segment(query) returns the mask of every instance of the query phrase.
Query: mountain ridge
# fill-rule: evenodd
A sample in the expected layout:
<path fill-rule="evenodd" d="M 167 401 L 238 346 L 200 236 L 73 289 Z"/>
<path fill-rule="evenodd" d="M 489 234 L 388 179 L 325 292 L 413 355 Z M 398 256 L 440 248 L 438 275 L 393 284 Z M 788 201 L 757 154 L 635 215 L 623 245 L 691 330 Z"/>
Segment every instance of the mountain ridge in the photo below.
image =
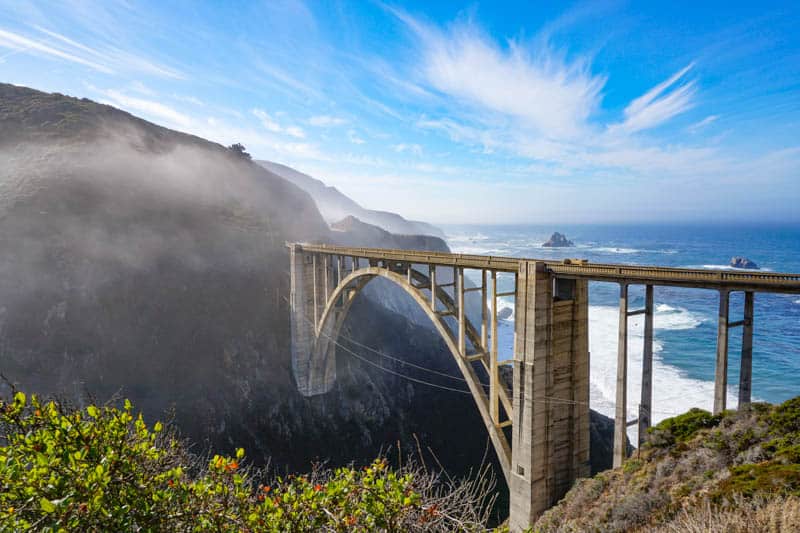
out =
<path fill-rule="evenodd" d="M 428 223 L 420 221 L 408 220 L 398 214 L 386 211 L 366 209 L 334 187 L 326 185 L 323 181 L 306 174 L 286 165 L 264 160 L 256 160 L 258 164 L 300 187 L 311 195 L 323 216 L 329 224 L 337 222 L 348 216 L 354 216 L 364 222 L 381 228 L 391 233 L 402 235 L 429 235 L 441 238 L 445 238 L 444 231 Z"/>

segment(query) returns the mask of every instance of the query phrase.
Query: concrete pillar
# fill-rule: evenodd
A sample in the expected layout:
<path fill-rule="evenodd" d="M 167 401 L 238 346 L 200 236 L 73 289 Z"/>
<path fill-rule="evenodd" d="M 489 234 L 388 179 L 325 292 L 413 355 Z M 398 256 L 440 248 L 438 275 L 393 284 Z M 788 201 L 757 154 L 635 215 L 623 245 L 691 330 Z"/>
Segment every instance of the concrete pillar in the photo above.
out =
<path fill-rule="evenodd" d="M 613 468 L 621 465 L 627 457 L 627 361 L 628 351 L 627 347 L 628 339 L 628 287 L 627 283 L 620 283 L 619 319 L 618 328 L 618 351 L 616 393 L 615 424 L 613 452 Z"/>
<path fill-rule="evenodd" d="M 322 351 L 318 345 L 315 330 L 319 312 L 318 305 L 319 296 L 317 290 L 320 280 L 319 262 L 315 255 L 304 253 L 300 245 L 294 244 L 290 246 L 290 322 L 292 369 L 294 378 L 299 392 L 306 396 L 310 396 L 327 392 L 335 380 L 335 362 L 332 343 L 327 344 Z"/>
<path fill-rule="evenodd" d="M 513 403 L 512 452 L 510 483 L 510 529 L 515 532 L 525 530 L 548 508 L 561 498 L 577 476 L 588 474 L 589 438 L 587 307 L 586 291 L 575 291 L 574 300 L 553 302 L 554 278 L 542 262 L 522 261 L 517 277 Z"/>
<path fill-rule="evenodd" d="M 431 308 L 434 313 L 436 312 L 436 266 L 432 264 L 429 267 L 430 279 L 431 301 Z"/>
<path fill-rule="evenodd" d="M 488 350 L 488 341 L 487 296 L 487 272 L 485 269 L 481 271 L 481 345 L 483 350 Z"/>
<path fill-rule="evenodd" d="M 497 426 L 499 423 L 499 381 L 498 358 L 498 346 L 497 329 L 498 325 L 497 312 L 497 276 L 496 271 L 492 271 L 491 276 L 491 307 L 490 314 L 491 344 L 489 356 L 490 362 L 490 413 L 493 421 Z M 486 295 L 486 273 L 484 270 L 483 277 L 483 289 L 482 294 Z M 484 296 L 483 310 L 485 315 L 486 301 Z M 486 340 L 483 345 L 485 350 L 486 344 Z M 483 321 L 485 323 L 485 317 Z"/>
<path fill-rule="evenodd" d="M 319 279 L 318 257 L 315 253 L 311 255 L 312 269 L 312 279 L 313 309 L 313 319 L 315 328 L 319 321 L 319 293 L 318 295 Z"/>
<path fill-rule="evenodd" d="M 653 286 L 647 284 L 645 298 L 645 310 L 643 358 L 642 373 L 641 398 L 640 403 L 638 425 L 638 445 L 640 448 L 644 440 L 648 430 L 651 426 L 652 398 L 653 322 Z"/>
<path fill-rule="evenodd" d="M 754 293 L 748 290 L 745 294 L 742 339 L 741 361 L 739 387 L 739 409 L 749 407 L 751 400 L 752 358 L 753 350 L 753 330 L 754 308 Z"/>
<path fill-rule="evenodd" d="M 463 267 L 454 268 L 454 299 L 457 303 L 458 329 L 458 348 L 461 356 L 466 357 L 466 325 L 465 308 L 464 275 L 464 271 Z"/>
<path fill-rule="evenodd" d="M 715 382 L 714 405 L 713 412 L 716 414 L 720 413 L 726 409 L 727 385 L 728 359 L 728 337 L 729 315 L 729 291 L 723 288 L 720 293 L 718 320 L 717 351 L 716 360 Z"/>

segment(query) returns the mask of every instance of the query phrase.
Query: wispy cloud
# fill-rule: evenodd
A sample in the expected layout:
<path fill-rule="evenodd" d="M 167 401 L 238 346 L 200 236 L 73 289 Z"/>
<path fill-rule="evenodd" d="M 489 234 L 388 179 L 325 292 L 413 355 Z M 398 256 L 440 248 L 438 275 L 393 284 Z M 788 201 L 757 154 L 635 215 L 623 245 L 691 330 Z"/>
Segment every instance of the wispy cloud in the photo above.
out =
<path fill-rule="evenodd" d="M 261 109 L 253 109 L 252 113 L 268 131 L 275 133 L 283 133 L 296 138 L 305 138 L 305 132 L 300 127 L 294 126 L 283 126 L 280 124 L 270 115 L 265 111 Z"/>
<path fill-rule="evenodd" d="M 709 115 L 703 119 L 688 126 L 687 130 L 694 133 L 702 129 L 719 119 L 719 115 Z"/>
<path fill-rule="evenodd" d="M 606 81 L 605 77 L 591 74 L 587 60 L 580 58 L 569 61 L 545 44 L 530 49 L 515 41 L 510 41 L 503 49 L 472 25 L 459 25 L 447 33 L 426 25 L 402 13 L 397 14 L 421 40 L 422 72 L 431 86 L 442 93 L 474 106 L 519 120 L 543 135 L 563 137 L 578 135 L 585 127 L 587 119 L 598 106 L 601 91 Z"/>
<path fill-rule="evenodd" d="M 135 72 L 175 79 L 184 79 L 185 75 L 178 70 L 158 64 L 137 54 L 132 53 L 113 46 L 90 47 L 64 35 L 40 26 L 33 26 L 40 34 L 36 36 L 30 36 L 0 28 L 0 47 L 9 48 L 18 53 L 24 52 L 81 65 L 105 74 L 115 74 L 121 72 Z"/>
<path fill-rule="evenodd" d="M 85 66 L 97 71 L 109 74 L 114 72 L 111 68 L 80 56 L 60 49 L 40 41 L 29 38 L 13 32 L 0 29 L 0 46 L 11 49 L 18 52 L 24 52 L 28 51 L 35 54 L 67 61 Z"/>
<path fill-rule="evenodd" d="M 694 65 L 689 64 L 666 80 L 660 83 L 641 96 L 632 101 L 624 110 L 625 120 L 621 123 L 610 126 L 609 130 L 631 133 L 658 126 L 691 108 L 693 104 L 692 99 L 696 90 L 694 81 L 690 81 L 683 84 L 678 84 Z"/>
<path fill-rule="evenodd" d="M 111 89 L 99 91 L 111 105 L 117 106 L 133 112 L 143 113 L 157 120 L 165 121 L 169 124 L 185 129 L 193 125 L 193 119 L 187 115 L 182 113 L 167 105 L 157 101 L 137 97 L 133 97 L 116 90 Z"/>
<path fill-rule="evenodd" d="M 318 115 L 312 117 L 308 119 L 308 123 L 313 126 L 318 127 L 330 127 L 342 125 L 348 122 L 346 119 L 340 117 L 336 117 L 328 115 Z"/>
<path fill-rule="evenodd" d="M 351 129 L 347 131 L 348 138 L 350 142 L 357 145 L 361 145 L 366 143 L 366 141 L 358 135 L 356 131 Z"/>
<path fill-rule="evenodd" d="M 393 150 L 399 153 L 407 152 L 417 156 L 421 156 L 423 151 L 422 146 L 418 144 L 414 143 L 409 144 L 403 143 L 392 145 Z"/>

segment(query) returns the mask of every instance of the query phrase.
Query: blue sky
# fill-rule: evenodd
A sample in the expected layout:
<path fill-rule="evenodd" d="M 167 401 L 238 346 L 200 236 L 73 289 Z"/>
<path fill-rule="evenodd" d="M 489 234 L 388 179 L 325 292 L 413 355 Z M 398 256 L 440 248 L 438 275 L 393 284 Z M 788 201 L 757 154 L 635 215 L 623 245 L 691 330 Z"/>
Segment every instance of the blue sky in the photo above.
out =
<path fill-rule="evenodd" d="M 226 144 L 242 141 L 254 156 L 285 163 L 335 186 L 364 205 L 434 222 L 516 223 L 527 222 L 800 221 L 800 10 L 796 3 L 628 2 L 379 2 L 375 1 L 143 2 L 132 0 L 26 2 L 0 0 L 0 81 L 102 101 L 171 128 L 189 132 Z"/>

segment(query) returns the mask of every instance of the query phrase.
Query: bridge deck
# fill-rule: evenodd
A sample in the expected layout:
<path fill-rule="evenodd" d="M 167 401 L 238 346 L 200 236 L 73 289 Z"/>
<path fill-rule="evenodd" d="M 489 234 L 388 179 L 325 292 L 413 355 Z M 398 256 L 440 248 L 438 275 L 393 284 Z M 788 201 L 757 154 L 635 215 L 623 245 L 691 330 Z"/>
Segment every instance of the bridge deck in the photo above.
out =
<path fill-rule="evenodd" d="M 430 264 L 462 267 L 472 269 L 484 269 L 502 272 L 518 273 L 521 261 L 541 261 L 552 272 L 559 277 L 623 283 L 652 285 L 783 293 L 800 293 L 800 274 L 781 273 L 757 271 L 737 271 L 714 269 L 699 269 L 590 263 L 583 261 L 559 261 L 509 257 L 392 249 L 343 247 L 324 245 L 302 244 L 303 250 L 309 252 L 420 264 Z"/>

